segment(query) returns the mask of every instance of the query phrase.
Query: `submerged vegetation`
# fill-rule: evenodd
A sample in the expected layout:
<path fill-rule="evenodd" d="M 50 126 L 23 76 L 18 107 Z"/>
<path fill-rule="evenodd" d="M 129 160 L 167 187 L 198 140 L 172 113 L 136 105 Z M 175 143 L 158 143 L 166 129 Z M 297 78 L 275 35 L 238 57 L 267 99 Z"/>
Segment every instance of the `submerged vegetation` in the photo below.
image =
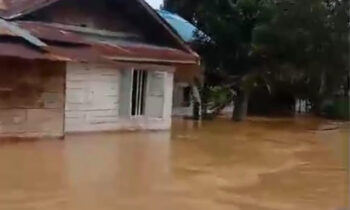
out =
<path fill-rule="evenodd" d="M 349 2 L 345 0 L 281 0 L 277 1 L 273 0 L 166 0 L 164 7 L 185 17 L 207 35 L 199 33 L 197 41 L 192 45 L 202 57 L 205 70 L 205 78 L 202 87 L 202 107 L 204 118 L 210 104 L 220 104 L 222 100 L 211 96 L 215 90 L 229 91 L 226 99 L 232 99 L 236 107 L 232 118 L 239 121 L 244 119 L 248 111 L 254 113 L 271 114 L 272 110 L 267 107 L 272 106 L 282 112 L 287 111 L 293 111 L 297 100 L 307 101 L 313 113 L 320 114 L 325 112 L 327 101 L 336 97 L 348 102 L 350 83 L 348 68 L 349 62 Z M 258 111 L 256 105 L 260 100 L 262 109 Z M 335 110 L 338 105 L 334 105 Z"/>

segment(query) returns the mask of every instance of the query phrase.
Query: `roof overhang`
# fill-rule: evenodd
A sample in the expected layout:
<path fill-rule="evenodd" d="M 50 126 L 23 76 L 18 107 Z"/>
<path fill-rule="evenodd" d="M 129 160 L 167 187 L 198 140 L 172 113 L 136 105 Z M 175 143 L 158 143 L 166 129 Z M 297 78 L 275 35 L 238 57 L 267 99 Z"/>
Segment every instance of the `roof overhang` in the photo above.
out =
<path fill-rule="evenodd" d="M 65 29 L 54 24 L 35 22 L 9 22 L 0 19 L 0 36 L 6 37 L 0 43 L 0 56 L 16 56 L 28 59 L 42 59 L 66 61 L 89 62 L 125 62 L 148 63 L 170 65 L 176 64 L 187 65 L 198 65 L 199 61 L 198 57 L 192 54 L 176 49 L 137 42 L 119 40 L 118 42 L 101 42 L 91 39 L 87 39 L 82 32 L 76 33 L 71 30 Z M 16 38 L 15 42 L 7 40 L 8 36 Z"/>
<path fill-rule="evenodd" d="M 154 10 L 143 0 L 133 0 L 137 3 L 142 6 L 153 19 L 164 28 L 165 31 L 182 47 L 178 49 L 154 45 L 148 43 L 124 41 L 122 39 L 117 42 L 101 42 L 97 40 L 91 39 L 91 33 L 98 35 L 103 36 L 104 32 L 90 31 L 89 37 L 84 35 L 88 32 L 78 28 L 69 27 L 71 26 L 36 22 L 20 22 L 15 20 L 57 2 L 62 0 L 0 0 L 0 40 L 0 56 L 7 57 L 16 57 L 24 59 L 40 59 L 56 61 L 110 63 L 123 65 L 132 63 L 139 65 L 146 64 L 150 66 L 155 66 L 159 65 L 176 67 L 180 71 L 187 69 L 189 74 L 190 69 L 198 72 L 200 60 L 199 56 L 183 41 L 169 24 Z"/>
<path fill-rule="evenodd" d="M 22 17 L 38 10 L 42 9 L 55 3 L 63 0 L 20 0 L 22 1 L 14 0 L 0 0 L 0 18 L 7 20 L 11 20 Z M 182 49 L 191 54 L 195 56 L 199 57 L 198 54 L 191 49 L 178 34 L 175 29 L 171 26 L 144 0 L 133 0 L 137 3 L 150 15 L 151 15 L 156 22 L 161 25 L 164 29 L 179 45 Z M 132 0 L 127 0 L 130 1 Z"/>

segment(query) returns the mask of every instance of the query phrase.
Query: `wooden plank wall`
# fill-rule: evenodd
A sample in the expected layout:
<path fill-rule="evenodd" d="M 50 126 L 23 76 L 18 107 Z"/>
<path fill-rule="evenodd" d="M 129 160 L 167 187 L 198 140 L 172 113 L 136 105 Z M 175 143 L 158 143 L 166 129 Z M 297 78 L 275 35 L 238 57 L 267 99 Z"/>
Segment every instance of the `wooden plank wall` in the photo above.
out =
<path fill-rule="evenodd" d="M 26 138 L 47 137 L 63 137 L 64 133 L 64 110 L 65 98 L 64 94 L 65 84 L 65 63 L 42 61 L 30 61 L 12 58 L 0 58 L 0 138 L 7 137 L 22 137 Z"/>

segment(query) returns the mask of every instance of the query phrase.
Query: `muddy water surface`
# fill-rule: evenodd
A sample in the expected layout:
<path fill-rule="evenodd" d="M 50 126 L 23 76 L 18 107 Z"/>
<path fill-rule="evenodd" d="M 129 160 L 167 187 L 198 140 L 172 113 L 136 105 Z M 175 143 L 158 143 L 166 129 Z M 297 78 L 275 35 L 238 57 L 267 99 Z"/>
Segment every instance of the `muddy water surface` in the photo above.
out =
<path fill-rule="evenodd" d="M 0 143 L 0 210 L 158 210 L 334 210 L 347 209 L 347 181 L 349 136 L 347 126 L 310 118 L 274 119 L 251 118 L 247 122 L 235 124 L 225 119 L 200 124 L 189 121 L 175 120 L 173 132 L 145 133 L 134 133 L 75 135 L 68 136 L 65 141 L 46 140 L 33 142 L 11 143 Z"/>

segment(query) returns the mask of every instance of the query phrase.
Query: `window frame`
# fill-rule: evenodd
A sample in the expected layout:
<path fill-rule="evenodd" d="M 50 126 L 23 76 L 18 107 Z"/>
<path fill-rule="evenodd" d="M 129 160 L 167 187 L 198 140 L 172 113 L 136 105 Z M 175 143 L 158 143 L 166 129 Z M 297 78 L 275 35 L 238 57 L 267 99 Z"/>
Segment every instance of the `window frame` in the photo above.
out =
<path fill-rule="evenodd" d="M 129 113 L 131 118 L 134 119 L 146 117 L 146 105 L 148 86 L 148 71 L 146 70 L 133 68 L 131 71 L 132 71 L 131 75 L 131 87 L 130 92 L 131 96 L 130 107 L 130 113 Z M 136 82 L 135 84 L 135 80 L 136 78 Z M 136 85 L 136 89 L 135 91 L 135 87 Z"/>

